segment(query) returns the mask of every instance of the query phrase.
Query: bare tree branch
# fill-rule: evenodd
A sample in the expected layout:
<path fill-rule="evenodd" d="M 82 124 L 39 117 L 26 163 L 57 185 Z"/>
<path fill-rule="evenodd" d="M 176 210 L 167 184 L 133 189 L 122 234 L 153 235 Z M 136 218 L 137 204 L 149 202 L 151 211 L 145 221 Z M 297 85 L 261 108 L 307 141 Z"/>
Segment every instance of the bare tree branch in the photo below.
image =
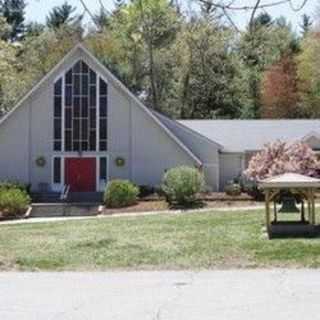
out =
<path fill-rule="evenodd" d="M 223 13 L 231 25 L 235 30 L 236 32 L 240 33 L 240 30 L 235 23 L 229 14 L 226 9 L 222 9 Z"/>
<path fill-rule="evenodd" d="M 249 27 L 250 31 L 252 31 L 254 20 L 255 15 L 258 9 L 261 2 L 261 0 L 257 0 L 256 4 L 251 13 L 251 16 L 249 22 Z"/>
<path fill-rule="evenodd" d="M 270 3 L 267 3 L 261 4 L 261 0 L 260 3 L 256 9 L 256 5 L 252 6 L 248 5 L 241 6 L 237 6 L 232 4 L 222 4 L 221 2 L 210 0 L 199 0 L 199 2 L 212 5 L 212 6 L 220 9 L 244 11 L 251 10 L 263 9 L 273 7 L 284 4 L 288 3 L 294 11 L 298 11 L 302 9 L 307 3 L 310 0 L 303 0 L 303 3 L 297 8 L 295 8 L 292 2 L 294 1 L 290 0 L 276 0 Z"/>
<path fill-rule="evenodd" d="M 297 12 L 303 9 L 306 4 L 307 4 L 308 0 L 303 0 L 303 1 L 300 6 L 296 7 L 294 6 L 292 0 L 289 0 L 289 2 L 290 6 L 293 11 Z"/>
<path fill-rule="evenodd" d="M 91 19 L 94 23 L 97 27 L 98 26 L 95 20 L 94 14 L 90 11 L 86 4 L 84 0 L 79 0 L 81 4 L 82 5 L 85 12 L 89 15 Z"/>

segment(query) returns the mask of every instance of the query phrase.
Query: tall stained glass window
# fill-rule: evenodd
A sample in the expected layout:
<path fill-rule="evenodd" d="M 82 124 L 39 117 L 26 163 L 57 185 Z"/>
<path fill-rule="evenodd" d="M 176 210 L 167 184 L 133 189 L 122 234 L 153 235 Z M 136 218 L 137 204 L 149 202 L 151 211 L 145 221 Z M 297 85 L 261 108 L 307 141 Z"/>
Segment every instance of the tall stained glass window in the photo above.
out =
<path fill-rule="evenodd" d="M 60 79 L 55 83 L 54 104 L 54 151 L 61 151 L 64 145 L 64 151 L 68 152 L 75 151 L 79 152 L 98 151 L 107 151 L 107 145 L 108 137 L 107 133 L 108 103 L 108 84 L 102 79 L 82 61 L 78 61 L 71 69 L 66 72 L 64 79 Z M 62 114 L 64 111 L 64 122 L 62 125 Z M 65 135 L 63 140 L 62 131 Z"/>

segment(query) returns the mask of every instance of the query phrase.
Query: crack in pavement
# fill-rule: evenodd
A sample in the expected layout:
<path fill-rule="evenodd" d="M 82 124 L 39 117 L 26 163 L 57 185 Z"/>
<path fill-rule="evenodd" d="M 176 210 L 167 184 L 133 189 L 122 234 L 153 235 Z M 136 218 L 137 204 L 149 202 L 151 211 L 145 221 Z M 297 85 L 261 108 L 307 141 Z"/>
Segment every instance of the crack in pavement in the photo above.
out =
<path fill-rule="evenodd" d="M 152 320 L 161 320 L 164 309 L 168 308 L 168 306 L 172 304 L 182 296 L 183 291 L 187 288 L 191 287 L 193 285 L 195 278 L 195 276 L 197 272 L 188 272 L 184 274 L 186 275 L 185 276 L 190 279 L 186 281 L 180 281 L 173 283 L 173 285 L 176 290 L 176 294 L 172 297 L 160 305 L 157 310 L 155 314 L 152 318 Z"/>

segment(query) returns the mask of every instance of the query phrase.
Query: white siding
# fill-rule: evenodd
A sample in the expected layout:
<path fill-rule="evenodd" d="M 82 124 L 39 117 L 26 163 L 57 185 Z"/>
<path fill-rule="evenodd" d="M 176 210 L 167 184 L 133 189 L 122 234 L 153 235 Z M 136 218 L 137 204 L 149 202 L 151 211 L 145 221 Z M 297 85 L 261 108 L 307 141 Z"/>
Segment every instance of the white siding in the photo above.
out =
<path fill-rule="evenodd" d="M 243 159 L 243 154 L 235 153 L 223 153 L 221 154 L 220 155 L 220 191 L 223 191 L 226 184 L 231 180 L 237 177 L 242 173 L 243 169 L 244 160 Z"/>

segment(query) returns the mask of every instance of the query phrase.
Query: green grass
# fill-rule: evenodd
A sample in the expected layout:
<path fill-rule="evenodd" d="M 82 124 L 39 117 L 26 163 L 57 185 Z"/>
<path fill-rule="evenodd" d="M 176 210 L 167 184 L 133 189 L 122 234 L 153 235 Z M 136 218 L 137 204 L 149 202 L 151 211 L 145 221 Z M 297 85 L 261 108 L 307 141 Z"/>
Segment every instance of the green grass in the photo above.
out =
<path fill-rule="evenodd" d="M 281 267 L 320 267 L 320 239 L 278 239 L 268 240 L 262 231 L 264 220 L 263 210 L 250 212 L 220 213 L 216 212 L 182 215 L 167 215 L 140 217 L 100 219 L 34 224 L 12 225 L 0 225 L 0 270 L 96 270 L 119 269 L 180 269 L 229 268 Z"/>

